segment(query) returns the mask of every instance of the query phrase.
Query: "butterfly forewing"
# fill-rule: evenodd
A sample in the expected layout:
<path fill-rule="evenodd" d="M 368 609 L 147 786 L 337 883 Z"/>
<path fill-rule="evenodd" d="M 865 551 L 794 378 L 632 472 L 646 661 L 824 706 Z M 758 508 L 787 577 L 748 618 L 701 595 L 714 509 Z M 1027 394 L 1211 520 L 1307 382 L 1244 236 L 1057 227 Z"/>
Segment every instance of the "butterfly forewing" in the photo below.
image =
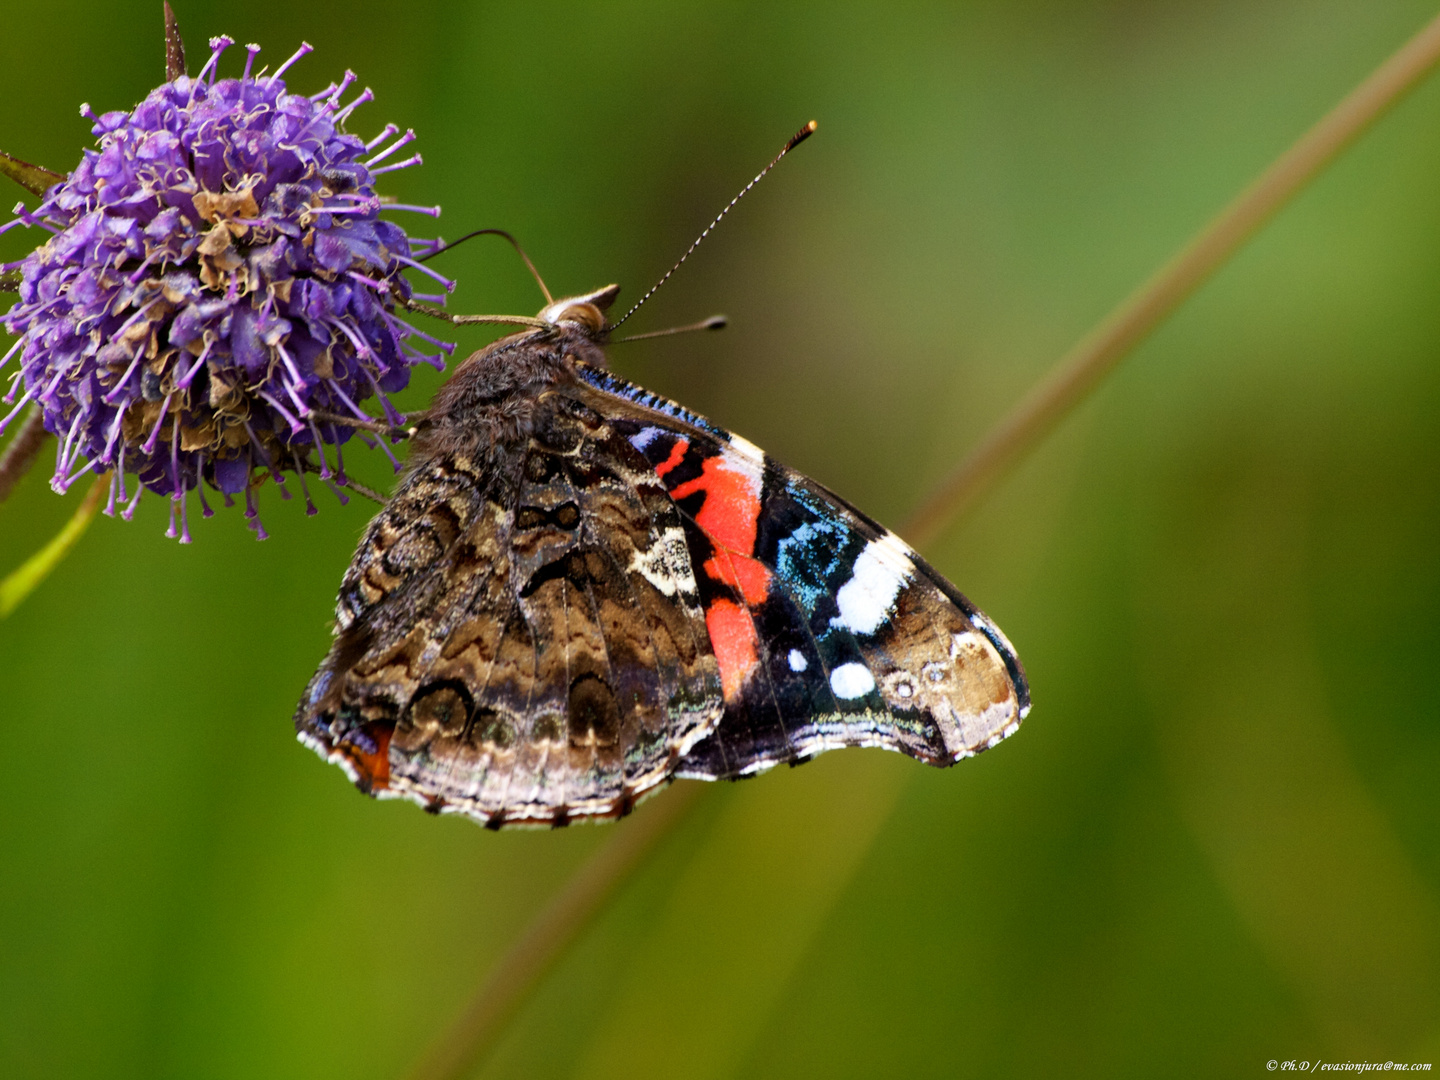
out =
<path fill-rule="evenodd" d="M 946 764 L 987 748 L 1014 730 L 1028 709 L 1028 688 L 1013 649 L 993 625 L 901 540 L 816 483 L 774 462 L 752 445 L 676 405 L 603 371 L 581 372 L 596 398 L 630 419 L 612 421 L 646 455 L 682 513 L 725 693 L 726 713 L 719 727 L 682 759 L 676 775 L 707 778 L 745 775 L 844 745 L 884 746 L 935 764 Z"/>

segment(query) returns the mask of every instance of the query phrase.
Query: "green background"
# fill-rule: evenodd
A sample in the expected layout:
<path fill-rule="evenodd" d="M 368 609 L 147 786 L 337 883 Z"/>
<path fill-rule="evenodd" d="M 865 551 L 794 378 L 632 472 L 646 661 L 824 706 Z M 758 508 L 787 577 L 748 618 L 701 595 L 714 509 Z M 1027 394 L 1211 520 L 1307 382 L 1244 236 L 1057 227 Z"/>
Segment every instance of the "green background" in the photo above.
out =
<path fill-rule="evenodd" d="M 1343 157 L 928 554 L 1009 633 L 1027 664 L 1036 706 L 1021 734 L 982 758 L 942 772 L 878 751 L 850 751 L 703 795 L 521 1012 L 480 1077 L 1260 1076 L 1272 1059 L 1434 1061 L 1440 1054 L 1440 301 L 1440 82 L 1432 79 Z M 646 330 L 726 311 L 729 331 L 612 349 L 616 369 L 715 418 L 894 525 L 1070 344 L 1434 11 L 1434 3 L 1353 0 L 674 4 L 181 3 L 177 7 L 195 71 L 213 34 L 260 42 L 274 65 L 306 38 L 318 48 L 288 79 L 310 93 L 350 66 L 378 93 L 352 128 L 415 127 L 426 165 L 386 178 L 382 191 L 445 206 L 444 234 L 497 225 L 517 233 L 557 293 L 620 282 L 633 301 L 798 125 L 817 117 L 821 132 L 751 196 L 633 325 Z M 527 921 L 617 826 L 500 834 L 364 797 L 293 740 L 291 709 L 326 646 L 333 593 L 370 509 L 325 502 L 314 520 L 265 492 L 270 542 L 256 544 L 236 511 L 199 525 L 193 547 L 164 540 L 165 502 L 149 498 L 131 524 L 101 519 L 53 578 L 0 628 L 0 1073 L 8 1077 L 397 1077 L 432 1041 Z M 160 4 L 58 2 L 10 10 L 0 42 L 0 149 L 62 170 L 90 136 L 75 107 L 130 108 L 162 77 Z M 459 311 L 533 313 L 541 299 L 512 252 L 482 240 L 446 256 Z M 51 494 L 44 460 L 0 512 L 0 570 L 8 570 L 59 528 L 81 497 Z M 400 403 L 421 408 L 439 377 L 418 380 Z M 0 258 L 18 258 L 35 233 L 0 238 Z"/>

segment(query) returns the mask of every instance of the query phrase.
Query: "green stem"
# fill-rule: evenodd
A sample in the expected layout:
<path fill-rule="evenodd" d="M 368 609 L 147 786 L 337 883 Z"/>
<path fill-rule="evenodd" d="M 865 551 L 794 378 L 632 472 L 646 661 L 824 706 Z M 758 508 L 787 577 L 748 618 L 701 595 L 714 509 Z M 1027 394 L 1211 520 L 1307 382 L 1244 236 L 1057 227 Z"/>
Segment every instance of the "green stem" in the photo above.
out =
<path fill-rule="evenodd" d="M 68 553 L 89 526 L 108 488 L 110 477 L 107 473 L 96 478 L 76 512 L 53 540 L 0 583 L 0 618 L 6 618 L 40 584 Z"/>

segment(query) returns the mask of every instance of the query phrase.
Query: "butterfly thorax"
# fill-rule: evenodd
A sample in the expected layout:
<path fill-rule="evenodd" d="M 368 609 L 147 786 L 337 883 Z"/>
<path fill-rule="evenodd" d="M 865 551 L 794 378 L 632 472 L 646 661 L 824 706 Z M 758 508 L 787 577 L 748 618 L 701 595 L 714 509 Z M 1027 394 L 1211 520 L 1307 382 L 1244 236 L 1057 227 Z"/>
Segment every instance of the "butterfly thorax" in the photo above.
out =
<path fill-rule="evenodd" d="M 437 394 L 434 403 L 419 423 L 412 461 L 440 454 L 474 455 L 497 445 L 527 439 L 534 433 L 539 399 L 554 384 L 574 382 L 574 366 L 578 361 L 601 369 L 607 365 L 603 347 L 608 331 L 604 313 L 619 290 L 614 285 L 597 292 L 554 302 L 539 312 L 538 319 L 546 325 L 502 338 L 467 358 Z"/>

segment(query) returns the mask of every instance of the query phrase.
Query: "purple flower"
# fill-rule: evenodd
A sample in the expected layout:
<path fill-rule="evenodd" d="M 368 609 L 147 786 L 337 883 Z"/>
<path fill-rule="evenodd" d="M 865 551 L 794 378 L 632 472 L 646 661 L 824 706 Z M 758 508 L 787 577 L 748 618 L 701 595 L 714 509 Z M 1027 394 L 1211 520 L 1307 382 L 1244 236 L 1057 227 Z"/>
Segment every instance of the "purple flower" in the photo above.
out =
<path fill-rule="evenodd" d="M 394 313 L 413 293 L 401 271 L 419 268 L 450 290 L 454 284 L 416 263 L 405 231 L 378 216 L 382 209 L 418 210 L 438 217 L 438 209 L 383 204 L 373 188 L 377 175 L 420 163 L 420 156 L 394 158 L 415 136 L 390 125 L 368 142 L 343 130 L 354 109 L 373 98 L 368 88 L 341 105 L 354 74 L 311 97 L 290 94 L 280 76 L 311 48 L 307 43 L 273 74 L 251 75 L 258 47 L 251 44 L 240 79 L 216 79 L 218 61 L 232 39 L 212 39 L 211 56 L 197 78 L 181 76 L 157 88 L 131 112 L 81 113 L 93 120 L 98 144 L 32 213 L 17 205 L 15 219 L 1 227 L 38 226 L 53 235 L 21 262 L 0 265 L 20 272 L 19 300 L 2 321 L 20 339 L 0 363 L 21 356 L 0 430 L 31 400 L 38 401 L 59 447 L 52 487 L 61 492 L 89 470 L 113 472 L 108 514 L 121 502 L 127 520 L 145 488 L 172 499 L 170 534 L 188 543 L 187 494 L 194 489 L 207 516 L 202 480 L 226 498 L 244 493 L 249 524 L 263 540 L 255 493 L 267 477 L 288 497 L 283 472 L 316 473 L 337 492 L 347 482 L 340 447 L 357 431 L 338 417 L 370 421 L 360 404 L 375 394 L 388 418 L 399 416 L 385 396 L 406 387 L 412 366 L 423 360 L 441 368 L 452 347 L 415 330 Z M 126 473 L 139 481 L 127 492 Z"/>

